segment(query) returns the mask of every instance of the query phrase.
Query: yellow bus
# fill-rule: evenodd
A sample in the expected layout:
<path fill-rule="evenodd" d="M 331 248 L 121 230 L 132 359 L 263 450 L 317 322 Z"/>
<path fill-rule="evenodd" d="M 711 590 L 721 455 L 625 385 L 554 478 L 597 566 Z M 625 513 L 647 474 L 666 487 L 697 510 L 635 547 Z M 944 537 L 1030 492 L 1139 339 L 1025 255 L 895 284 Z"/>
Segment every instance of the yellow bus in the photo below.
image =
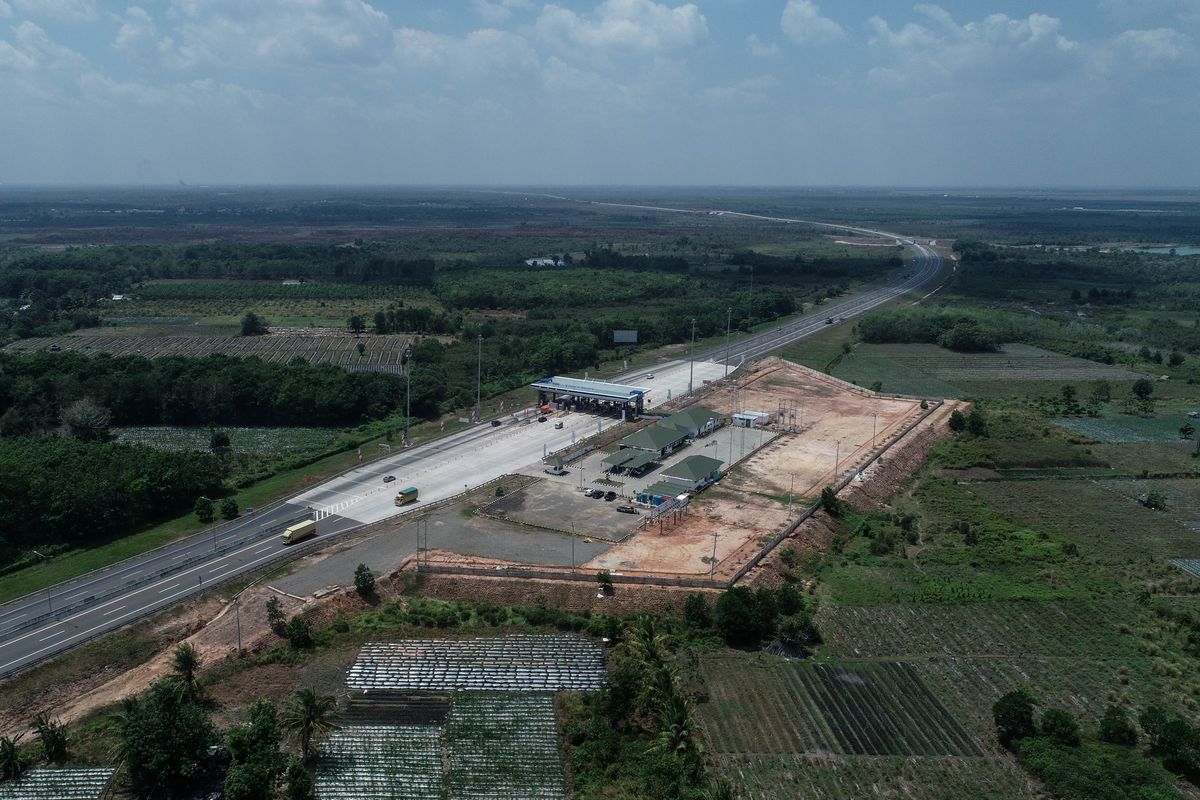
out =
<path fill-rule="evenodd" d="M 284 545 L 290 545 L 316 535 L 316 522 L 313 520 L 307 520 L 286 528 L 281 537 L 281 540 Z"/>
<path fill-rule="evenodd" d="M 415 487 L 407 487 L 398 491 L 394 502 L 394 506 L 403 506 L 417 501 L 418 497 L 418 489 Z"/>

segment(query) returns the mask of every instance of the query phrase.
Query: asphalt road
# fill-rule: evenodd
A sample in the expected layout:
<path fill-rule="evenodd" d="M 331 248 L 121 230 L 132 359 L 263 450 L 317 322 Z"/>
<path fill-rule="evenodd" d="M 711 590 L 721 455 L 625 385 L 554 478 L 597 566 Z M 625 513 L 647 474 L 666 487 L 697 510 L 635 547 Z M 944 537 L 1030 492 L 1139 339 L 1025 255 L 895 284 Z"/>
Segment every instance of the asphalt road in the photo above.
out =
<path fill-rule="evenodd" d="M 539 460 L 544 452 L 553 452 L 618 421 L 573 414 L 562 417 L 563 429 L 529 420 L 495 427 L 484 424 L 390 456 L 330 480 L 292 500 L 0 606 L 0 677 L 5 677 L 112 630 L 157 612 L 218 583 L 305 551 L 336 534 L 421 508 L 421 504 L 396 509 L 392 501 L 397 486 L 419 485 L 423 502 L 438 501 Z M 617 379 L 650 387 L 654 405 L 687 391 L 689 382 L 721 378 L 726 369 L 824 330 L 827 318 L 850 319 L 930 281 L 941 268 L 941 258 L 931 249 L 907 238 L 872 230 L 778 218 L 760 217 L 774 222 L 814 224 L 834 229 L 894 238 L 916 251 L 917 264 L 903 280 L 821 308 L 819 314 L 794 320 L 771 330 L 742 337 L 735 343 L 697 354 L 694 365 L 685 360 L 631 372 Z M 318 541 L 287 549 L 277 535 L 290 523 L 313 514 L 318 518 Z M 407 537 L 395 543 L 400 552 L 416 550 Z M 655 208 L 680 213 L 709 213 L 683 209 Z M 397 481 L 383 484 L 384 475 L 396 475 Z M 722 211 L 730 216 L 755 216 Z"/>

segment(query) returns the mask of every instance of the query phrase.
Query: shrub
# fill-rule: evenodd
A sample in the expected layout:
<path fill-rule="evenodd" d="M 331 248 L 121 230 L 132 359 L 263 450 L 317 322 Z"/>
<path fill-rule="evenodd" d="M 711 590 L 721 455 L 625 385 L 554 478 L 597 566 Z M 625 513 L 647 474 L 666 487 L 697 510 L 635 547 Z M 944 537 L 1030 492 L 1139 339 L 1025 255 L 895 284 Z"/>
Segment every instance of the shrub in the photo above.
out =
<path fill-rule="evenodd" d="M 199 521 L 206 524 L 212 522 L 215 518 L 215 513 L 212 501 L 206 497 L 199 497 L 195 502 L 193 510 Z"/>
<path fill-rule="evenodd" d="M 374 577 L 370 569 L 365 564 L 361 563 L 357 566 L 354 575 L 354 582 L 355 588 L 359 595 L 365 598 L 371 596 L 375 591 L 376 586 Z"/>
<path fill-rule="evenodd" d="M 223 519 L 228 520 L 236 519 L 240 514 L 238 503 L 235 499 L 230 497 L 222 500 L 220 507 L 220 513 Z"/>
<path fill-rule="evenodd" d="M 293 617 L 287 624 L 285 628 L 285 636 L 292 647 L 296 649 L 304 649 L 312 647 L 314 643 L 311 626 L 309 622 L 299 617 Z"/>
<path fill-rule="evenodd" d="M 1036 701 L 1024 687 L 1003 695 L 993 706 L 993 717 L 999 741 L 1004 747 L 1012 749 L 1022 739 L 1032 736 L 1036 732 L 1033 713 Z"/>
<path fill-rule="evenodd" d="M 960 433 L 966 430 L 966 418 L 959 409 L 954 409 L 950 415 L 948 425 L 950 430 L 955 433 Z"/>
<path fill-rule="evenodd" d="M 1050 708 L 1043 713 L 1040 725 L 1040 731 L 1042 735 L 1053 740 L 1059 744 L 1070 747 L 1078 746 L 1081 740 L 1079 726 L 1074 716 L 1064 709 Z"/>
<path fill-rule="evenodd" d="M 712 627 L 712 617 L 707 599 L 703 594 L 693 593 L 686 598 L 683 608 L 683 614 L 686 626 L 694 630 L 704 630 Z"/>
<path fill-rule="evenodd" d="M 1109 743 L 1129 747 L 1136 746 L 1139 737 L 1137 730 L 1124 708 L 1109 704 L 1102 718 L 1099 731 L 1101 740 Z"/>
<path fill-rule="evenodd" d="M 266 602 L 266 615 L 269 626 L 278 633 L 282 630 L 284 623 L 284 616 L 278 596 L 272 594 Z"/>

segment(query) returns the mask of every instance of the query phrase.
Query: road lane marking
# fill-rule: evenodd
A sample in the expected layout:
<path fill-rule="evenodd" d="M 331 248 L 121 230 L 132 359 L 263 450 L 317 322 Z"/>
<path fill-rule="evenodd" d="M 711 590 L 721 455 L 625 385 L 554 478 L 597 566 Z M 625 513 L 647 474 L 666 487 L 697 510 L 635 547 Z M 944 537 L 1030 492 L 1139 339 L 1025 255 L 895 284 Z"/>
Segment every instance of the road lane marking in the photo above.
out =
<path fill-rule="evenodd" d="M 65 633 L 66 633 L 66 629 L 64 628 L 48 636 L 40 639 L 39 641 L 44 642 L 57 637 Z"/>
<path fill-rule="evenodd" d="M 164 593 L 172 589 L 176 588 L 181 584 L 177 583 L 173 585 L 165 588 L 159 591 L 159 595 L 160 594 Z"/>
<path fill-rule="evenodd" d="M 263 552 L 269 549 L 273 549 L 276 545 L 275 542 L 271 542 L 271 543 L 253 552 L 256 554 Z"/>
<path fill-rule="evenodd" d="M 107 617 L 124 610 L 125 606 L 121 606 L 114 609 L 104 613 L 102 616 Z"/>
<path fill-rule="evenodd" d="M 230 569 L 235 565 L 231 564 L 227 564 L 220 569 L 210 571 L 210 576 L 219 574 Z"/>

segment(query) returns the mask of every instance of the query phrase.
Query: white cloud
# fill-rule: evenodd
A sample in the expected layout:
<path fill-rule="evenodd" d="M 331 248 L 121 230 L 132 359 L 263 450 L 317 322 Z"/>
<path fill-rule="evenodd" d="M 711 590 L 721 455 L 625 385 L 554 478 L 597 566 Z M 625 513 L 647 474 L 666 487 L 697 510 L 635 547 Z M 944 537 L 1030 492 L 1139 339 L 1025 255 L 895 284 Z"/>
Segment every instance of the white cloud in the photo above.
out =
<path fill-rule="evenodd" d="M 503 74 L 510 77 L 514 72 L 537 69 L 539 63 L 537 53 L 526 39 L 510 32 L 493 29 L 483 29 L 472 32 L 461 38 L 448 36 L 410 28 L 400 28 L 394 34 L 396 57 L 401 66 L 448 71 L 458 76 Z"/>
<path fill-rule="evenodd" d="M 92 0 L 13 0 L 13 5 L 20 11 L 32 16 L 47 17 L 68 22 L 94 21 L 98 15 Z"/>
<path fill-rule="evenodd" d="M 770 57 L 779 55 L 780 51 L 779 45 L 773 42 L 763 42 L 756 34 L 750 33 L 746 39 L 746 45 L 748 50 L 753 56 L 760 57 Z"/>
<path fill-rule="evenodd" d="M 1150 30 L 1129 30 L 1122 33 L 1116 38 L 1115 44 L 1117 49 L 1127 54 L 1136 62 L 1145 66 L 1152 66 L 1172 63 L 1180 60 L 1190 51 L 1192 42 L 1189 37 L 1171 28 L 1161 28 Z"/>
<path fill-rule="evenodd" d="M 781 26 L 784 34 L 797 43 L 821 43 L 835 41 L 843 37 L 846 33 L 837 22 L 821 15 L 819 6 L 810 0 L 789 0 L 782 13 Z"/>
<path fill-rule="evenodd" d="M 611 48 L 653 52 L 692 45 L 708 35 L 707 22 L 695 4 L 689 3 L 674 7 L 647 0 L 604 0 L 590 15 L 581 16 L 573 11 L 554 5 L 544 6 L 535 28 L 542 38 L 562 46 L 601 50 Z"/>
<path fill-rule="evenodd" d="M 177 34 L 164 41 L 175 66 L 191 67 L 204 62 L 235 64 L 262 62 L 296 65 L 341 64 L 378 64 L 391 54 L 393 37 L 389 17 L 363 0 L 264 0 L 252 3 L 241 0 L 176 0 L 171 9 L 172 16 L 181 20 Z"/>
<path fill-rule="evenodd" d="M 11 8 L 4 0 L 0 0 L 0 18 L 7 18 L 11 16 L 12 12 Z"/>
<path fill-rule="evenodd" d="M 124 16 L 116 18 L 121 22 L 113 45 L 119 50 L 130 52 L 141 51 L 153 46 L 157 43 L 159 36 L 156 24 L 152 16 L 140 6 L 130 6 L 126 11 Z"/>
<path fill-rule="evenodd" d="M 505 22 L 513 15 L 514 11 L 523 11 L 533 8 L 532 0 L 473 0 L 474 7 L 486 24 L 494 26 Z"/>

